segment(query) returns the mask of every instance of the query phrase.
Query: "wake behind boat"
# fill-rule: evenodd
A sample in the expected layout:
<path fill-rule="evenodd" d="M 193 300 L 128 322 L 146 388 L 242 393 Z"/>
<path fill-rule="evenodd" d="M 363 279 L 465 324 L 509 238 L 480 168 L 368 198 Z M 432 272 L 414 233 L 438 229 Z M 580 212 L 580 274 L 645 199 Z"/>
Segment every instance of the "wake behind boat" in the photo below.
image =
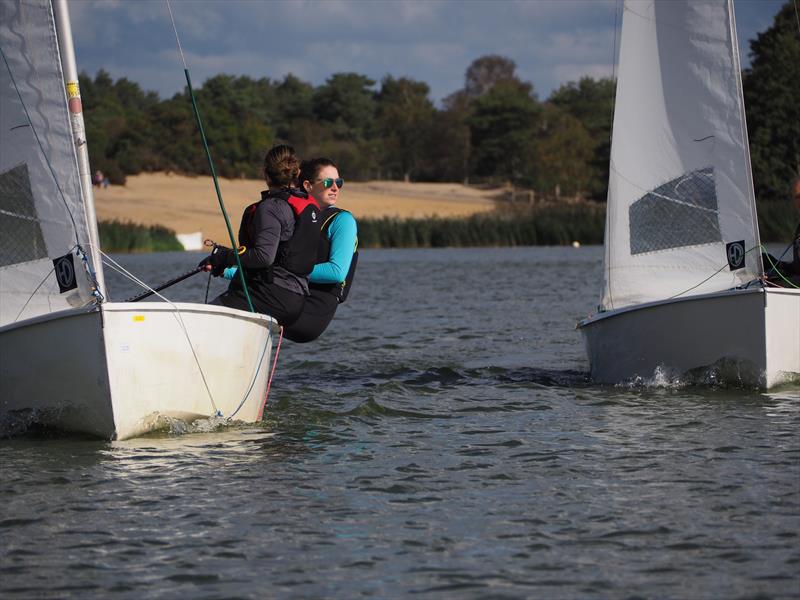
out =
<path fill-rule="evenodd" d="M 66 0 L 1 0 L 0 5 L 0 125 L 2 132 L 0 163 L 0 421 L 17 420 L 109 439 L 126 439 L 162 427 L 166 418 L 189 420 L 217 416 L 252 422 L 262 418 L 273 338 L 279 327 L 271 317 L 222 307 L 183 303 L 110 303 L 104 283 L 80 99 Z"/>
<path fill-rule="evenodd" d="M 604 262 L 604 293 L 598 313 L 578 323 L 586 342 L 593 381 L 614 383 L 663 375 L 672 379 L 694 370 L 720 369 L 742 384 L 769 388 L 786 381 L 800 380 L 800 289 L 767 287 L 764 276 L 747 137 L 732 0 L 716 0 L 707 2 L 626 0 L 623 18 L 611 154 Z"/>

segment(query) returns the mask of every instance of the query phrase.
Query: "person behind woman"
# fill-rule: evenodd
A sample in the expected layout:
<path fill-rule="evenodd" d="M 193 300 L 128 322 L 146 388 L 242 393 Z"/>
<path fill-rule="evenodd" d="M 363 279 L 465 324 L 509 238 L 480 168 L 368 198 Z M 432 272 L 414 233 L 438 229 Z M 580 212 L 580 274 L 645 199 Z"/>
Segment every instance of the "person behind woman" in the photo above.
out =
<path fill-rule="evenodd" d="M 791 260 L 780 260 L 767 253 L 763 253 L 765 271 L 769 282 L 781 286 L 790 286 L 795 287 L 800 285 L 800 223 L 799 221 L 794 234 L 791 247 L 792 251 Z M 790 187 L 790 195 L 793 200 L 797 213 L 800 218 L 800 174 L 794 178 Z"/>
<path fill-rule="evenodd" d="M 244 271 L 247 288 L 255 310 L 273 317 L 282 325 L 292 323 L 300 316 L 308 289 L 308 276 L 316 261 L 320 222 L 320 209 L 316 200 L 308 197 L 305 191 L 297 187 L 300 161 L 291 147 L 278 144 L 265 155 L 264 172 L 268 190 L 261 193 L 261 200 L 247 207 L 242 217 L 238 238 L 239 242 L 238 255 Z M 232 249 L 217 245 L 211 254 L 199 264 L 216 276 L 222 275 L 226 267 L 236 266 L 236 257 Z M 243 310 L 250 310 L 238 273 L 232 280 L 227 291 L 210 303 Z"/>
<path fill-rule="evenodd" d="M 287 327 L 284 333 L 289 340 L 302 343 L 311 341 L 319 337 L 329 325 L 339 304 L 346 299 L 353 277 L 357 260 L 357 224 L 352 214 L 336 206 L 343 183 L 335 164 L 328 158 L 317 158 L 301 164 L 300 181 L 305 191 L 318 202 L 323 211 L 317 258 L 317 262 L 310 275 L 310 295 L 306 297 L 301 315 L 294 323 Z"/>

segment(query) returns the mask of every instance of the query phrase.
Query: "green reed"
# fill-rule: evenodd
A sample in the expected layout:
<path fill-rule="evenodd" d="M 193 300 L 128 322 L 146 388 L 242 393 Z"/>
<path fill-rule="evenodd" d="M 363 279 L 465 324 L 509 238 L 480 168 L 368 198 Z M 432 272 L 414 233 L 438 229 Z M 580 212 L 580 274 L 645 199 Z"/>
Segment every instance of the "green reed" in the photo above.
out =
<path fill-rule="evenodd" d="M 494 246 L 568 245 L 576 241 L 583 245 L 603 244 L 605 223 L 605 204 L 583 202 L 579 203 L 530 206 L 504 204 L 493 211 L 462 218 L 426 218 L 402 219 L 396 218 L 358 219 L 359 245 L 366 248 L 393 247 L 449 247 Z M 763 202 L 759 204 L 758 212 L 761 241 L 765 243 L 785 243 L 790 241 L 799 217 L 790 203 Z"/>
<path fill-rule="evenodd" d="M 504 246 L 569 245 L 576 241 L 583 245 L 603 244 L 605 220 L 605 205 L 594 203 L 573 203 L 530 206 L 504 204 L 493 211 L 462 218 L 417 218 L 413 219 L 383 218 L 377 219 L 361 218 L 358 222 L 360 248 Z M 101 243 L 105 252 L 150 252 L 183 250 L 182 245 L 177 240 L 173 231 L 161 226 L 148 226 L 115 220 L 98 223 Z M 759 228 L 762 243 L 788 243 L 791 239 L 799 217 L 790 202 L 763 202 L 758 205 Z"/>
<path fill-rule="evenodd" d="M 462 218 L 445 218 L 401 219 L 395 218 L 359 219 L 359 246 L 364 247 L 446 247 L 491 246 L 566 245 L 576 241 L 582 244 L 602 244 L 604 232 L 604 206 L 586 203 L 529 207 L 506 205 L 493 211 Z"/>
<path fill-rule="evenodd" d="M 129 222 L 113 221 L 98 222 L 98 227 L 101 247 L 106 252 L 130 253 L 147 252 L 179 251 L 184 249 L 175 236 L 175 232 L 162 226 L 156 225 L 148 226 Z"/>

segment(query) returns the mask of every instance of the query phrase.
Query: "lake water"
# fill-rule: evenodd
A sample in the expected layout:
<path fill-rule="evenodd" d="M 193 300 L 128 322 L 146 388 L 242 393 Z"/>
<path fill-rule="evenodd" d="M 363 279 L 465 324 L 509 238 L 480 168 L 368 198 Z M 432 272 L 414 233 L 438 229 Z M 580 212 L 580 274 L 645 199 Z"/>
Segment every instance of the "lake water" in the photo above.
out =
<path fill-rule="evenodd" d="M 209 422 L 124 442 L 22 437 L 0 440 L 0 595 L 4 598 L 116 597 L 121 598 L 390 598 L 414 596 L 451 598 L 800 599 L 800 388 L 794 385 L 768 394 L 734 387 L 699 387 L 655 380 L 635 386 L 595 386 L 586 381 L 587 364 L 575 322 L 592 310 L 599 296 L 601 248 L 522 248 L 516 249 L 364 250 L 353 291 L 324 338 L 311 345 L 283 344 L 265 421 L 255 426 L 217 426 Z M 201 255 L 177 253 L 114 257 L 149 283 L 164 281 L 193 267 Z M 166 292 L 171 299 L 201 301 L 207 280 L 199 275 Z M 109 274 L 113 298 L 120 300 L 140 291 Z"/>

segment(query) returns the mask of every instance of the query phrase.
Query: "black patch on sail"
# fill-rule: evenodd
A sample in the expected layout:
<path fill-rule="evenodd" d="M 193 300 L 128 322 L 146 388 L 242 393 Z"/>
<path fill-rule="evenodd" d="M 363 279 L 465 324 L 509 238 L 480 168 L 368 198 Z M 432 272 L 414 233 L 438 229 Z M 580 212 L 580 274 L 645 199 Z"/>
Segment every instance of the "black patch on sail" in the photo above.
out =
<path fill-rule="evenodd" d="M 732 242 L 726 244 L 726 252 L 728 264 L 731 271 L 737 270 L 743 268 L 745 265 L 745 244 L 744 239 L 740 241 Z"/>
<path fill-rule="evenodd" d="M 24 163 L 0 174 L 0 266 L 9 265 L 48 257 L 46 246 L 36 212 L 28 170 Z"/>
<path fill-rule="evenodd" d="M 707 167 L 684 174 L 662 185 L 643 196 L 629 206 L 630 250 L 632 255 L 722 241 L 719 224 L 718 209 L 713 167 Z"/>
<path fill-rule="evenodd" d="M 53 260 L 55 274 L 61 293 L 77 288 L 77 281 L 75 273 L 74 263 L 72 254 L 70 253 Z"/>

